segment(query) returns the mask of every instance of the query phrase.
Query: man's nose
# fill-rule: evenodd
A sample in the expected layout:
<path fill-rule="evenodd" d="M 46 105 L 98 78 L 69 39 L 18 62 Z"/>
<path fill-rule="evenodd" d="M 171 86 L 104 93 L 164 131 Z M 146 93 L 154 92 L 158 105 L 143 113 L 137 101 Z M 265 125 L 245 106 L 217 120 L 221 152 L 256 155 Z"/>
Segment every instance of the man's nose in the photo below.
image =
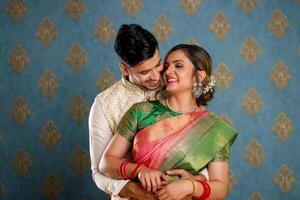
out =
<path fill-rule="evenodd" d="M 161 75 L 160 71 L 156 69 L 154 69 L 153 71 L 152 69 L 151 75 L 150 79 L 151 77 L 151 80 L 159 80 Z"/>

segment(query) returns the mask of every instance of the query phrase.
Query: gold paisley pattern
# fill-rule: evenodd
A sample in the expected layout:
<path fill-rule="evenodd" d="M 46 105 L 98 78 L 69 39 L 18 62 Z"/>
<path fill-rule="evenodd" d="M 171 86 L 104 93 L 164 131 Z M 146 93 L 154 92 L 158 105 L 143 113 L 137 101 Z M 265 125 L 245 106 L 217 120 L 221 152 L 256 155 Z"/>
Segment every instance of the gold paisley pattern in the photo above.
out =
<path fill-rule="evenodd" d="M 182 9 L 183 10 L 190 16 L 194 15 L 200 6 L 201 4 L 201 0 L 180 0 L 180 5 Z"/>
<path fill-rule="evenodd" d="M 32 161 L 31 156 L 23 149 L 21 149 L 17 151 L 12 161 L 12 167 L 19 176 L 26 176 L 31 168 L 32 166 Z"/>
<path fill-rule="evenodd" d="M 69 107 L 69 113 L 74 120 L 78 123 L 80 123 L 84 118 L 86 114 L 89 110 L 89 107 L 85 99 L 82 97 L 78 95 L 74 97 Z"/>
<path fill-rule="evenodd" d="M 49 100 L 51 98 L 59 87 L 59 81 L 55 74 L 49 69 L 47 69 L 39 79 L 39 81 L 38 86 L 41 91 L 45 97 L 46 96 Z"/>
<path fill-rule="evenodd" d="M 24 1 L 22 0 L 10 0 L 8 4 L 7 5 L 6 10 L 7 12 L 14 21 L 19 22 L 23 17 L 26 13 L 27 11 L 27 7 Z"/>
<path fill-rule="evenodd" d="M 52 150 L 54 148 L 61 138 L 62 137 L 61 134 L 56 127 L 53 121 L 48 121 L 44 126 L 42 129 L 40 135 L 39 133 L 39 138 L 44 145 L 47 149 Z"/>
<path fill-rule="evenodd" d="M 279 187 L 280 191 L 284 193 L 288 193 L 292 188 L 294 185 L 296 181 L 296 177 L 294 176 L 293 171 L 290 170 L 286 164 L 283 164 L 278 170 L 274 179 L 274 181 L 277 185 Z"/>
<path fill-rule="evenodd" d="M 15 101 L 11 107 L 10 114 L 13 118 L 17 124 L 22 124 L 26 122 L 31 114 L 31 111 L 26 101 L 21 97 L 17 97 L 16 101 Z"/>
<path fill-rule="evenodd" d="M 81 146 L 78 146 L 74 151 L 71 156 L 70 161 L 70 165 L 74 171 L 78 174 L 82 176 L 86 170 L 90 167 L 90 161 L 88 152 Z"/>
<path fill-rule="evenodd" d="M 69 65 L 71 65 L 73 70 L 77 71 L 81 70 L 83 68 L 87 61 L 87 58 L 85 50 L 81 47 L 79 43 L 75 43 L 69 50 L 67 54 L 66 59 Z"/>
<path fill-rule="evenodd" d="M 122 8 L 123 6 L 123 8 L 127 13 L 130 17 L 134 17 L 138 15 L 141 10 L 143 9 L 144 5 L 144 1 L 142 0 L 123 0 Z"/>
<path fill-rule="evenodd" d="M 229 169 L 228 176 L 228 185 L 227 194 L 231 193 L 234 189 L 235 188 L 236 188 L 238 184 L 235 174 L 230 170 Z"/>
<path fill-rule="evenodd" d="M 277 88 L 280 90 L 284 89 L 287 85 L 290 79 L 292 78 L 287 67 L 284 63 L 283 61 L 279 60 L 276 64 L 271 73 L 270 78 Z"/>
<path fill-rule="evenodd" d="M 248 199 L 251 200 L 264 200 L 260 193 L 258 192 L 253 192 L 250 198 Z"/>
<path fill-rule="evenodd" d="M 256 61 L 258 57 L 261 53 L 261 49 L 259 45 L 252 36 L 249 36 L 244 42 L 240 50 L 240 54 L 243 59 L 249 64 L 254 64 Z"/>
<path fill-rule="evenodd" d="M 173 28 L 172 25 L 169 21 L 165 15 L 160 15 L 157 19 L 153 25 L 152 30 L 153 34 L 162 42 L 166 42 L 169 38 L 172 32 L 173 32 Z"/>
<path fill-rule="evenodd" d="M 20 44 L 17 44 L 16 46 L 11 53 L 7 61 L 8 64 L 15 70 L 17 74 L 19 74 L 26 68 L 29 63 L 29 59 L 25 51 Z"/>
<path fill-rule="evenodd" d="M 260 1 L 261 0 L 237 0 L 237 2 L 243 9 L 246 13 L 249 13 L 253 11 L 253 10 Z"/>
<path fill-rule="evenodd" d="M 229 32 L 231 32 L 231 25 L 228 20 L 226 16 L 225 16 L 223 12 L 218 12 L 213 18 L 210 25 L 210 29 L 217 38 L 223 41 L 225 37 L 226 37 Z"/>
<path fill-rule="evenodd" d="M 291 121 L 285 113 L 279 113 L 279 114 L 276 119 L 272 128 L 272 130 L 277 136 L 280 140 L 281 142 L 285 142 L 286 140 L 290 135 L 293 131 L 293 126 Z"/>
<path fill-rule="evenodd" d="M 115 33 L 115 31 L 113 25 L 110 21 L 107 16 L 103 16 L 98 22 L 95 29 L 94 30 L 94 35 L 99 39 L 101 43 L 106 44 L 111 40 Z"/>
<path fill-rule="evenodd" d="M 223 92 L 228 88 L 229 88 L 233 81 L 233 76 L 231 72 L 227 66 L 223 63 L 220 63 L 218 67 L 216 68 L 214 72 L 214 76 L 216 80 L 216 87 L 222 92 Z"/>
<path fill-rule="evenodd" d="M 106 90 L 109 87 L 114 84 L 117 80 L 114 74 L 110 71 L 109 67 L 104 67 L 98 77 L 96 82 L 96 86 L 102 91 Z"/>
<path fill-rule="evenodd" d="M 244 98 L 242 105 L 244 107 L 245 111 L 249 113 L 251 116 L 255 117 L 257 113 L 261 110 L 264 105 L 264 103 L 258 92 L 253 88 L 250 88 Z"/>
<path fill-rule="evenodd" d="M 36 32 L 36 36 L 42 43 L 45 47 L 48 47 L 53 41 L 58 34 L 58 32 L 54 25 L 48 18 L 49 17 L 45 17 L 39 25 L 37 30 Z"/>
<path fill-rule="evenodd" d="M 4 186 L 1 182 L 0 184 L 0 197 L 4 196 L 5 192 Z"/>
<path fill-rule="evenodd" d="M 64 7 L 65 11 L 70 16 L 72 20 L 78 20 L 80 16 L 85 10 L 86 7 L 85 4 L 84 0 L 67 0 L 65 3 Z"/>
<path fill-rule="evenodd" d="M 44 196 L 50 200 L 54 200 L 58 198 L 59 194 L 63 192 L 64 190 L 63 186 L 61 182 L 57 176 L 53 173 L 50 173 L 44 181 L 44 183 L 42 187 L 42 192 Z"/>
<path fill-rule="evenodd" d="M 251 141 L 248 145 L 245 152 L 244 156 L 245 160 L 249 163 L 252 168 L 255 169 L 260 165 L 261 165 L 262 161 L 265 159 L 265 155 L 264 150 L 261 144 L 256 140 L 251 140 Z"/>
<path fill-rule="evenodd" d="M 270 19 L 268 25 L 269 30 L 277 37 L 280 38 L 282 38 L 288 29 L 289 25 L 288 18 L 280 11 L 282 10 L 277 9 L 273 14 L 273 15 Z"/>

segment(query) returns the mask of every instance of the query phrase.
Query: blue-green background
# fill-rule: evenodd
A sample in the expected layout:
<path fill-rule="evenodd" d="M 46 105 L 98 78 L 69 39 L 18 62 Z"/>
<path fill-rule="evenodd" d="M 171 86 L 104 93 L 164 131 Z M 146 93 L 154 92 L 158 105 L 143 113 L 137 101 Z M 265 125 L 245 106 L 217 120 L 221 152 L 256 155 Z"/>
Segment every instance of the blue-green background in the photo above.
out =
<path fill-rule="evenodd" d="M 295 200 L 300 198 L 300 171 L 299 147 L 300 89 L 299 84 L 300 76 L 300 4 L 293 0 L 261 0 L 251 13 L 247 13 L 233 0 L 203 0 L 197 12 L 191 17 L 181 9 L 179 0 L 144 0 L 144 7 L 136 17 L 130 17 L 122 7 L 122 0 L 85 0 L 86 10 L 77 21 L 73 21 L 64 10 L 65 1 L 61 0 L 44 1 L 26 0 L 27 12 L 20 22 L 13 21 L 6 11 L 7 0 L 1 0 L 0 5 L 0 135 L 3 139 L 0 149 L 0 183 L 4 189 L 4 193 L 0 198 L 5 200 L 34 199 L 46 199 L 41 189 L 45 179 L 51 171 L 60 179 L 64 189 L 57 199 L 80 200 L 104 199 L 108 197 L 98 189 L 92 179 L 89 167 L 81 177 L 69 165 L 70 156 L 77 146 L 83 146 L 88 153 L 88 139 L 87 112 L 84 120 L 78 124 L 68 114 L 69 105 L 75 95 L 81 95 L 91 107 L 95 96 L 100 92 L 96 85 L 96 81 L 102 69 L 106 66 L 119 78 L 118 60 L 113 49 L 114 36 L 107 44 L 102 44 L 93 33 L 97 23 L 102 16 L 107 16 L 116 30 L 124 23 L 138 23 L 150 31 L 158 16 L 165 15 L 171 23 L 174 30 L 166 42 L 160 42 L 161 57 L 175 44 L 185 42 L 192 38 L 209 51 L 213 58 L 215 69 L 221 62 L 225 63 L 232 73 L 234 80 L 231 86 L 222 93 L 218 91 L 209 109 L 220 115 L 226 114 L 240 133 L 232 149 L 231 169 L 237 179 L 237 186 L 232 190 L 227 199 L 238 200 L 249 199 L 253 192 L 259 192 L 265 200 L 286 199 Z M 38 136 L 46 121 L 53 121 L 63 136 L 53 150 L 46 150 Z M 43 96 L 38 87 L 38 82 L 45 69 L 51 69 L 60 82 L 60 87 L 50 100 Z M 7 64 L 7 59 L 18 42 L 28 54 L 30 62 L 26 69 L 19 75 Z M 68 65 L 65 57 L 70 47 L 77 41 L 86 52 L 88 61 L 83 69 L 77 72 Z M 266 158 L 258 168 L 252 169 L 244 158 L 245 149 L 253 138 L 263 146 Z M 44 47 L 35 34 L 38 26 L 44 17 L 48 17 L 57 29 L 58 35 L 49 47 Z M 289 29 L 281 39 L 276 37 L 268 30 L 268 22 L 276 9 L 280 9 L 289 20 Z M 278 60 L 283 60 L 292 77 L 287 86 L 281 91 L 277 89 L 270 79 L 270 73 Z M 281 142 L 272 131 L 273 124 L 280 112 L 284 112 L 291 120 L 294 130 L 286 142 Z M 223 42 L 215 37 L 209 28 L 212 19 L 217 12 L 223 12 L 231 25 L 232 29 Z M 277 171 L 283 164 L 287 165 L 296 178 L 296 183 L 288 193 L 282 193 L 273 181 Z M 254 117 L 250 116 L 242 106 L 243 99 L 249 88 L 255 88 L 264 102 L 264 108 Z M 245 39 L 251 35 L 263 50 L 255 64 L 248 64 L 240 55 L 240 49 Z M 18 176 L 10 165 L 18 149 L 24 149 L 31 157 L 33 164 L 28 174 L 24 177 Z M 10 115 L 10 107 L 19 95 L 25 99 L 32 112 L 28 120 L 19 126 Z"/>

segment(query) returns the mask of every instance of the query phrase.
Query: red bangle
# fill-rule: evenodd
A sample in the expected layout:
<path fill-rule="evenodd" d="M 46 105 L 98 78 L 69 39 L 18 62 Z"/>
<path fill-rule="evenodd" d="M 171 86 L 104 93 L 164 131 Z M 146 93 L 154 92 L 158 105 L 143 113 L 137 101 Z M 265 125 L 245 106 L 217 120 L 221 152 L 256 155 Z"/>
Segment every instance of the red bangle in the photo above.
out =
<path fill-rule="evenodd" d="M 119 174 L 122 178 L 127 179 L 128 179 L 128 176 L 127 176 L 125 168 L 128 163 L 128 161 L 127 160 L 123 160 L 123 161 L 120 165 L 119 170 Z"/>
<path fill-rule="evenodd" d="M 206 181 L 202 181 L 201 180 L 197 181 L 203 186 L 203 193 L 199 196 L 195 198 L 199 200 L 204 200 L 208 198 L 210 196 L 211 190 L 210 186 L 209 185 Z"/>
<path fill-rule="evenodd" d="M 137 164 L 130 176 L 131 179 L 135 179 L 136 176 L 143 165 L 144 164 L 141 163 Z"/>

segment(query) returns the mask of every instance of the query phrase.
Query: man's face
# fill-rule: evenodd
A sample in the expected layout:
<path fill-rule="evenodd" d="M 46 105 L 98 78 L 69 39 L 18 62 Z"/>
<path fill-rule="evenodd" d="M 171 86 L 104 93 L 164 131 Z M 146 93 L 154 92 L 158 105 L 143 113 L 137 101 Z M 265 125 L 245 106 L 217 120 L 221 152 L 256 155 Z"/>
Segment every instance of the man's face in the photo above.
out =
<path fill-rule="evenodd" d="M 160 80 L 161 72 L 163 69 L 163 65 L 162 65 L 158 49 L 156 49 L 155 53 L 152 57 L 137 65 L 133 67 L 126 67 L 125 73 L 123 70 L 124 74 L 129 76 L 129 80 L 133 83 L 149 90 L 153 90 L 157 89 L 160 85 Z"/>

